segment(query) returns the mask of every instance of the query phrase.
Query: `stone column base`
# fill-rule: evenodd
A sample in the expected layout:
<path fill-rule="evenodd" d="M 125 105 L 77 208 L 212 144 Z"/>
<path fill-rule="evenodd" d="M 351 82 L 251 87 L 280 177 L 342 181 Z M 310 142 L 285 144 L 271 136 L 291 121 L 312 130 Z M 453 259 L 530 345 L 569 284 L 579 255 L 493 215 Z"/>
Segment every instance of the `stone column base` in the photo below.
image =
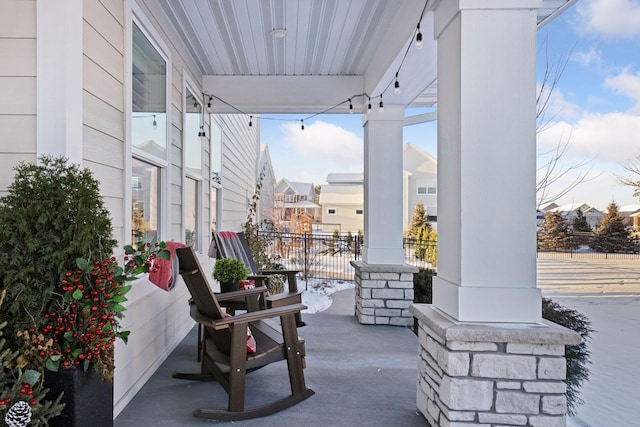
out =
<path fill-rule="evenodd" d="M 378 324 L 400 326 L 408 326 L 412 324 L 413 318 L 409 309 L 414 300 L 414 294 L 413 275 L 419 271 L 417 267 L 406 264 L 400 265 L 378 264 L 368 264 L 362 261 L 351 261 L 351 265 L 355 268 L 355 282 L 356 316 L 360 324 Z"/>
<path fill-rule="evenodd" d="M 409 309 L 418 320 L 419 328 L 419 342 L 417 406 L 432 426 L 507 426 L 566 427 L 566 386 L 564 382 L 566 375 L 565 345 L 574 345 L 580 342 L 579 334 L 550 322 L 539 324 L 479 323 L 458 323 L 444 315 L 433 306 L 425 304 L 414 304 Z"/>

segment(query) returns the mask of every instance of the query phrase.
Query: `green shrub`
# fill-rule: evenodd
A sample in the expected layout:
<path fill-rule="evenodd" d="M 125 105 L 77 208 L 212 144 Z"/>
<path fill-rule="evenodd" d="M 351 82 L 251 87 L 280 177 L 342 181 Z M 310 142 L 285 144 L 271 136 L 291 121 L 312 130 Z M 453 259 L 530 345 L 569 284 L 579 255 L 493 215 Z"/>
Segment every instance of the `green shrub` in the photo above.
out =
<path fill-rule="evenodd" d="M 565 355 L 567 367 L 567 378 L 565 382 L 567 386 L 566 396 L 569 415 L 575 415 L 578 407 L 584 402 L 579 396 L 581 387 L 589 377 L 590 352 L 588 347 L 592 331 L 591 324 L 587 317 L 575 310 L 566 308 L 546 298 L 542 298 L 542 314 L 543 318 L 579 333 L 582 339 L 581 344 L 565 346 Z M 414 303 L 432 304 L 432 281 L 437 272 L 430 269 L 420 269 L 418 273 L 414 274 Z M 413 331 L 418 331 L 416 326 Z"/>
<path fill-rule="evenodd" d="M 45 156 L 41 158 L 38 164 L 22 163 L 15 168 L 15 178 L 8 188 L 8 194 L 0 199 L 0 277 L 3 289 L 7 289 L 7 297 L 1 309 L 3 318 L 11 319 L 4 333 L 12 348 L 18 348 L 15 344 L 17 331 L 41 327 L 46 320 L 43 314 L 51 312 L 52 296 L 67 271 L 76 269 L 76 258 L 109 259 L 117 243 L 112 237 L 112 225 L 110 216 L 99 193 L 99 183 L 88 169 L 81 169 L 76 165 L 68 164 L 65 158 Z"/>
<path fill-rule="evenodd" d="M 216 261 L 213 273 L 213 278 L 222 283 L 241 281 L 247 279 L 249 272 L 246 266 L 242 261 L 232 258 L 223 258 Z"/>
<path fill-rule="evenodd" d="M 587 317 L 575 310 L 566 308 L 544 297 L 542 303 L 543 318 L 572 330 L 580 334 L 582 339 L 581 343 L 577 345 L 565 346 L 565 355 L 567 363 L 567 377 L 566 382 L 567 388 L 566 397 L 567 395 L 568 414 L 575 415 L 578 406 L 584 403 L 579 396 L 581 387 L 589 379 L 589 370 L 586 366 L 590 363 L 590 353 L 588 346 L 590 339 L 590 335 L 593 331 L 591 324 Z"/>

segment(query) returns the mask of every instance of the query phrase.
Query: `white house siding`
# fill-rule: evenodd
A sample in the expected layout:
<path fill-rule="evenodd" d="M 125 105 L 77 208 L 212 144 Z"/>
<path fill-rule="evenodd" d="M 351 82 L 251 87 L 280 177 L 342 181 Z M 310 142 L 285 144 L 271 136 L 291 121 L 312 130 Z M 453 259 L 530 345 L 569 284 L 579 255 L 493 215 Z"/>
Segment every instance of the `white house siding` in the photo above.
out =
<path fill-rule="evenodd" d="M 36 154 L 36 6 L 35 1 L 20 0 L 0 2 L 0 94 L 0 154 L 3 166 L 0 170 L 0 197 L 13 179 L 14 174 L 13 167 L 22 161 L 30 162 L 35 160 Z"/>
<path fill-rule="evenodd" d="M 248 118 L 244 115 L 226 114 L 228 115 L 212 115 L 212 124 L 222 127 L 222 172 L 221 176 L 223 209 L 221 230 L 240 231 L 242 223 L 246 222 L 250 200 L 255 190 L 257 175 L 257 160 L 259 156 L 259 134 L 256 126 L 248 127 Z"/>

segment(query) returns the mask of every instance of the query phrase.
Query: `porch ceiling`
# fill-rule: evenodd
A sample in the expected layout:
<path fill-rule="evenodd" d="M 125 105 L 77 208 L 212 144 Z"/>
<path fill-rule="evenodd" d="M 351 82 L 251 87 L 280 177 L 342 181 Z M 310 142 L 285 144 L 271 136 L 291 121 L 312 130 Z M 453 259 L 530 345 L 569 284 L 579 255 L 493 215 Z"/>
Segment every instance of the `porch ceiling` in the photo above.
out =
<path fill-rule="evenodd" d="M 429 9 L 440 0 L 430 0 L 427 8 L 424 0 L 192 0 L 158 0 L 159 5 L 180 36 L 203 76 L 205 92 L 216 95 L 244 112 L 253 113 L 315 113 L 334 106 L 353 95 L 365 93 L 375 98 L 384 92 L 384 103 L 417 106 L 434 106 L 437 102 L 436 67 L 436 44 L 433 40 L 433 17 Z M 538 13 L 538 26 L 543 26 L 577 0 L 543 0 Z M 417 25 L 423 12 L 421 26 L 424 42 L 422 49 L 407 48 L 414 39 Z M 212 112 L 235 112 L 230 106 L 214 101 Z M 399 95 L 393 93 L 394 76 L 400 68 L 398 78 L 402 91 Z M 354 108 L 359 111 L 367 98 L 353 97 Z M 271 34 L 274 29 L 286 29 L 286 36 L 278 39 Z M 331 112 L 347 112 L 349 107 L 346 103 Z"/>

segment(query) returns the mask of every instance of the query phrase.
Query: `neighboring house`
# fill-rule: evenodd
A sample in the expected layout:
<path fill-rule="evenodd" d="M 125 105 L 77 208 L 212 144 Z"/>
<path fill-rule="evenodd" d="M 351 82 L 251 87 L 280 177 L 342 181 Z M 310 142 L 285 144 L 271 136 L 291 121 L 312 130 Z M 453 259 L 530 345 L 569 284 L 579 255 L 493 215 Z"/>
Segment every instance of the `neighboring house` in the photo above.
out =
<path fill-rule="evenodd" d="M 276 180 L 269 152 L 268 146 L 265 144 L 261 144 L 260 149 L 260 157 L 258 163 L 258 178 L 261 182 L 261 187 L 259 192 L 259 196 L 257 218 L 258 221 L 267 220 L 273 221 L 276 219 L 275 204 L 275 198 Z"/>
<path fill-rule="evenodd" d="M 275 202 L 276 216 L 283 225 L 288 226 L 289 230 L 293 232 L 298 231 L 299 220 L 303 217 L 307 220 L 316 222 L 319 218 L 319 214 L 320 206 L 315 203 L 315 188 L 313 183 L 292 182 L 283 178 L 278 183 L 275 190 Z"/>
<path fill-rule="evenodd" d="M 435 224 L 437 221 L 437 194 L 438 190 L 437 179 L 437 161 L 436 159 L 413 144 L 409 142 L 404 145 L 403 154 L 404 184 L 403 182 L 404 195 L 403 216 L 405 230 L 409 226 L 414 209 L 418 203 L 422 203 L 427 213 L 429 221 Z"/>
<path fill-rule="evenodd" d="M 319 202 L 322 207 L 322 232 L 332 232 L 336 229 L 342 233 L 346 233 L 350 231 L 355 234 L 359 230 L 364 230 L 364 198 L 363 173 L 333 173 L 328 175 L 326 179 L 327 183 L 321 186 Z"/>
<path fill-rule="evenodd" d="M 637 218 L 637 216 L 635 217 L 632 215 L 640 213 L 640 205 L 635 204 L 633 205 L 624 205 L 619 207 L 618 212 L 621 217 L 622 217 L 625 224 L 630 226 L 634 224 L 633 218 Z"/>
<path fill-rule="evenodd" d="M 338 229 L 343 232 L 363 229 L 363 208 L 364 204 L 363 173 L 334 173 L 327 176 L 327 184 L 321 186 L 320 201 L 322 208 L 324 229 Z M 435 225 L 437 221 L 437 160 L 412 143 L 406 143 L 403 150 L 403 228 L 408 228 L 415 208 L 418 203 L 423 203 L 430 221 Z"/>
<path fill-rule="evenodd" d="M 0 66 L 0 149 L 3 167 L 0 177 L 0 189 L 4 189 L 14 180 L 12 167 L 21 162 L 34 162 L 42 154 L 60 155 L 91 170 L 100 184 L 100 190 L 113 221 L 113 233 L 121 248 L 139 236 L 155 234 L 162 240 L 186 241 L 195 247 L 204 266 L 210 271 L 213 262 L 206 258 L 213 226 L 237 230 L 246 217 L 248 197 L 255 187 L 259 144 L 258 126 L 248 127 L 245 115 L 210 116 L 205 113 L 207 101 L 203 97 L 203 74 L 198 62 L 156 2 L 130 1 L 106 1 L 68 2 L 30 1 L 26 2 L 0 2 L 2 60 Z M 117 342 L 115 351 L 114 414 L 118 414 L 195 324 L 189 315 L 189 293 L 185 286 L 176 286 L 170 294 L 151 284 L 146 277 L 137 281 L 129 293 L 124 328 L 132 332 L 128 344 Z"/>
<path fill-rule="evenodd" d="M 603 213 L 597 209 L 592 207 L 585 203 L 576 203 L 572 204 L 567 204 L 548 210 L 551 212 L 559 212 L 568 222 L 570 226 L 577 215 L 577 211 L 580 210 L 586 219 L 589 226 L 593 229 L 598 222 L 604 217 Z"/>

